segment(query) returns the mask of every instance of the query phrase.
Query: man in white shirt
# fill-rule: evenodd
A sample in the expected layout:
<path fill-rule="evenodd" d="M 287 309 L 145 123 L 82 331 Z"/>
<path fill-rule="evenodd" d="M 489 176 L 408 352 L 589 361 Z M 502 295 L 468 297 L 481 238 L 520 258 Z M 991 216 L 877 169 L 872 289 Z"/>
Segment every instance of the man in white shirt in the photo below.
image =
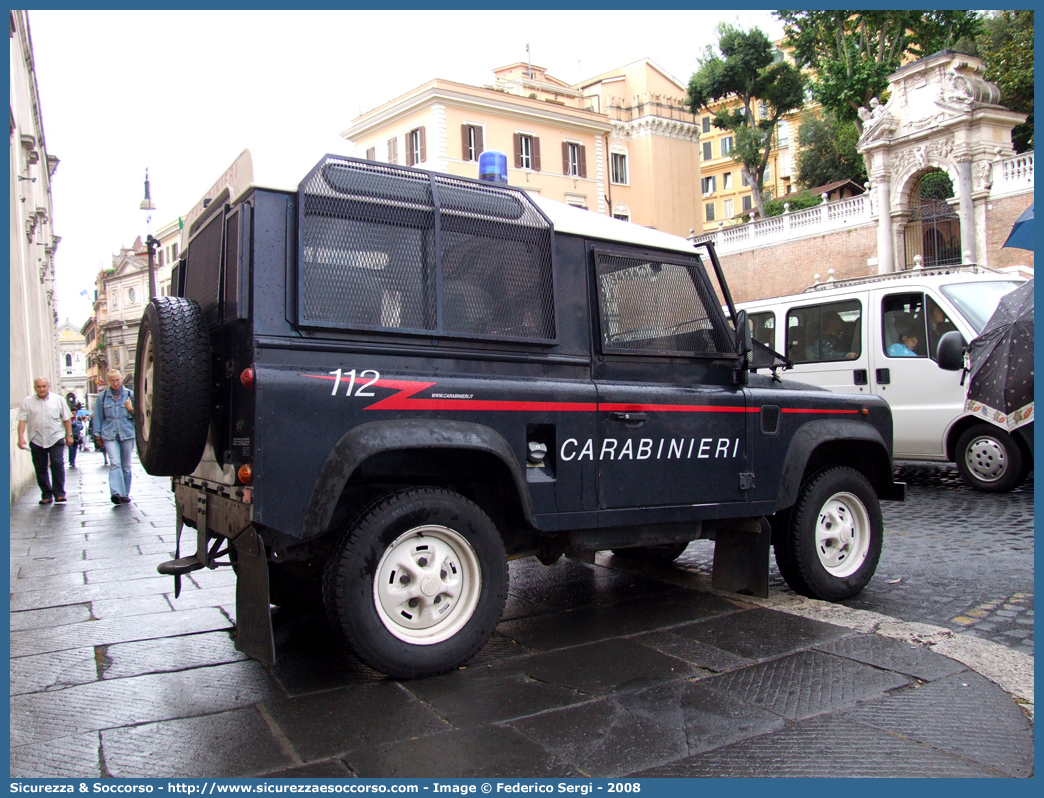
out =
<path fill-rule="evenodd" d="M 49 380 L 39 377 L 34 380 L 34 393 L 23 400 L 18 413 L 18 444 L 20 449 L 30 449 L 41 494 L 40 505 L 66 502 L 64 457 L 66 444 L 71 445 L 73 441 L 70 410 L 62 398 L 50 392 Z M 27 427 L 29 438 L 28 446 L 25 438 Z"/>

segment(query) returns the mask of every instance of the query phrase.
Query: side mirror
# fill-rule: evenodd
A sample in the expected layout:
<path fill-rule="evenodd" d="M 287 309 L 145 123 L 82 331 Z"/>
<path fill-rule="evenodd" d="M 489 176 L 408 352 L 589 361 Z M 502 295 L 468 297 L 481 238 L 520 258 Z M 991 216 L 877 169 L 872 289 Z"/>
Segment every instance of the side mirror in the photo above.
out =
<path fill-rule="evenodd" d="M 745 356 L 750 353 L 753 347 L 751 331 L 746 310 L 738 310 L 736 317 L 736 323 L 737 345 L 741 356 Z"/>
<path fill-rule="evenodd" d="M 964 356 L 966 344 L 960 332 L 956 331 L 951 331 L 944 334 L 939 340 L 937 348 L 937 363 L 942 370 L 957 371 L 964 369 Z"/>
<path fill-rule="evenodd" d="M 736 326 L 736 341 L 740 356 L 739 367 L 734 375 L 735 384 L 746 385 L 749 379 L 748 372 L 751 360 L 751 353 L 753 348 L 752 337 L 746 310 L 739 310 L 736 314 L 735 322 Z"/>

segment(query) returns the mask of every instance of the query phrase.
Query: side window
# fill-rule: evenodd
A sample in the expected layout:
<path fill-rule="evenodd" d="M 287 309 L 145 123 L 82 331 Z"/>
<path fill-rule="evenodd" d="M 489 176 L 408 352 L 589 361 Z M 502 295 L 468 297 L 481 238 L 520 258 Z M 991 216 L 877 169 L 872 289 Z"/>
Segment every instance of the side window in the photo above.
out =
<path fill-rule="evenodd" d="M 734 352 L 734 344 L 718 308 L 717 299 L 701 272 L 698 259 L 647 256 L 599 252 L 596 256 L 596 272 L 603 352 L 640 352 L 648 354 L 677 353 L 695 355 Z"/>
<path fill-rule="evenodd" d="M 773 312 L 769 312 L 753 313 L 748 315 L 748 320 L 750 324 L 753 339 L 775 350 L 775 317 Z"/>
<path fill-rule="evenodd" d="M 934 360 L 937 360 L 938 343 L 941 336 L 948 332 L 954 331 L 958 329 L 949 318 L 947 314 L 930 296 L 926 296 L 927 316 L 928 356 Z"/>
<path fill-rule="evenodd" d="M 825 362 L 856 359 L 861 355 L 861 330 L 862 318 L 861 305 L 858 300 L 845 301 L 791 309 L 787 314 L 786 355 L 796 363 Z"/>
<path fill-rule="evenodd" d="M 885 296 L 882 301 L 882 348 L 888 357 L 927 357 L 928 349 L 923 293 L 904 293 Z"/>

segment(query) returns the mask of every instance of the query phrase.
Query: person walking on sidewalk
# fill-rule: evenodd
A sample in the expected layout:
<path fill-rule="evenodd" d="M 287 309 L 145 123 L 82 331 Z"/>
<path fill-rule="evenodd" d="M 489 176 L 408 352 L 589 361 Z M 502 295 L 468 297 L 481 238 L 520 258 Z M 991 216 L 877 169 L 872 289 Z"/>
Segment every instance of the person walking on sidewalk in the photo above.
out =
<path fill-rule="evenodd" d="M 82 418 L 78 415 L 73 415 L 71 420 L 73 440 L 72 444 L 68 447 L 70 468 L 75 468 L 77 453 L 82 441 L 83 425 Z"/>
<path fill-rule="evenodd" d="M 65 401 L 60 397 L 50 392 L 49 380 L 40 376 L 34 380 L 34 394 L 25 397 L 18 411 L 18 448 L 30 450 L 41 494 L 40 505 L 66 502 L 65 479 L 65 445 L 73 442 L 70 411 Z M 28 445 L 25 439 L 28 429 Z"/>
<path fill-rule="evenodd" d="M 94 433 L 102 442 L 109 459 L 109 487 L 112 504 L 130 503 L 132 457 L 135 439 L 133 408 L 133 392 L 124 386 L 121 371 L 112 368 L 107 375 L 108 387 L 100 393 L 96 402 L 94 421 Z"/>

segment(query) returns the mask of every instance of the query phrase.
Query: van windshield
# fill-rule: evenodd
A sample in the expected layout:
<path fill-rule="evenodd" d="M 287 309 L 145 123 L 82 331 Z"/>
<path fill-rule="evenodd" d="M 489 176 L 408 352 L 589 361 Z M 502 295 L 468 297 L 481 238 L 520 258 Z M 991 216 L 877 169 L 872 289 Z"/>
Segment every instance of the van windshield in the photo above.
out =
<path fill-rule="evenodd" d="M 942 286 L 941 290 L 957 308 L 978 334 L 996 309 L 1001 297 L 1018 287 L 1022 281 L 997 281 L 995 282 L 974 282 Z"/>

